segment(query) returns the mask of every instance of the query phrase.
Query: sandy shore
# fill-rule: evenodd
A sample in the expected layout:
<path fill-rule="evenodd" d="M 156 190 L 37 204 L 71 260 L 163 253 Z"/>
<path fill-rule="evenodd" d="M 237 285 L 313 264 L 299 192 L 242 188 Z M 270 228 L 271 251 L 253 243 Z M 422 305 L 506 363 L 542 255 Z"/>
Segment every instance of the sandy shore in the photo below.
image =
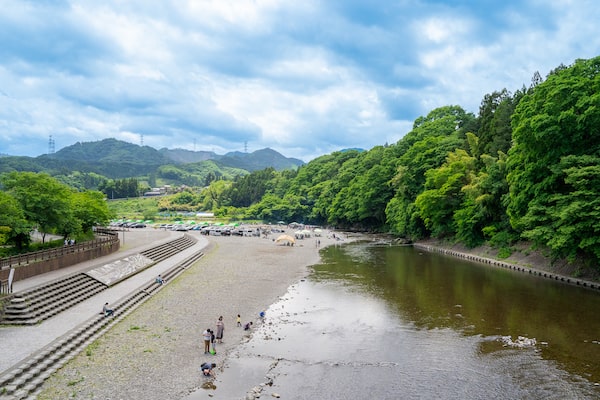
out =
<path fill-rule="evenodd" d="M 298 241 L 294 247 L 277 245 L 269 238 L 237 237 L 210 237 L 210 244 L 205 250 L 205 256 L 194 266 L 166 286 L 152 298 L 56 373 L 44 383 L 39 399 L 146 399 L 150 400 L 179 399 L 198 389 L 206 381 L 200 376 L 199 367 L 203 361 L 216 362 L 218 374 L 229 352 L 249 334 L 236 326 L 236 315 L 241 314 L 243 322 L 253 321 L 257 323 L 259 313 L 286 293 L 287 288 L 307 274 L 307 267 L 320 261 L 315 238 Z M 217 356 L 206 356 L 203 351 L 202 332 L 207 328 L 215 329 L 216 320 L 222 315 L 225 323 L 224 343 L 217 346 Z M 320 238 L 321 248 L 338 242 L 325 234 Z"/>

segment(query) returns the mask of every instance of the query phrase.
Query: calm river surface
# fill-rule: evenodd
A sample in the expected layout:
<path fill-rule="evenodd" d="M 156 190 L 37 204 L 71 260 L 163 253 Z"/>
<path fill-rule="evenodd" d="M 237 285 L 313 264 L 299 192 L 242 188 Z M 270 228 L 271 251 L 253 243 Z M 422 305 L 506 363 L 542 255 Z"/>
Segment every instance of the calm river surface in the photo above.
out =
<path fill-rule="evenodd" d="M 226 369 L 216 378 L 214 390 L 201 390 L 189 398 L 242 399 L 250 388 L 272 380 L 272 385 L 264 385 L 261 398 L 270 398 L 274 392 L 286 399 L 599 399 L 600 393 L 600 293 L 520 273 L 420 251 L 411 247 L 383 246 L 370 243 L 354 243 L 323 250 L 323 261 L 307 279 L 291 287 L 286 296 L 268 309 L 264 323 L 256 329 L 251 340 L 238 348 L 230 358 Z M 506 346 L 501 338 L 508 336 L 515 342 L 519 336 L 536 340 L 536 345 L 521 348 Z"/>

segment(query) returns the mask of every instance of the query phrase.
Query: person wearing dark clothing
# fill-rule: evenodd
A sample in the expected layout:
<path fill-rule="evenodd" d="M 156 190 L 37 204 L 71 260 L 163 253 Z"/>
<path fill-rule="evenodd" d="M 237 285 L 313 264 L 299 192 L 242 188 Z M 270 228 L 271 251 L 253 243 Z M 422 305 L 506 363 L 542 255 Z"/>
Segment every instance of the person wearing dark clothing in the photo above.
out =
<path fill-rule="evenodd" d="M 216 364 L 212 363 L 208 363 L 206 362 L 201 365 L 201 370 L 204 376 L 210 376 L 214 377 L 213 368 L 217 367 L 216 366 Z"/>

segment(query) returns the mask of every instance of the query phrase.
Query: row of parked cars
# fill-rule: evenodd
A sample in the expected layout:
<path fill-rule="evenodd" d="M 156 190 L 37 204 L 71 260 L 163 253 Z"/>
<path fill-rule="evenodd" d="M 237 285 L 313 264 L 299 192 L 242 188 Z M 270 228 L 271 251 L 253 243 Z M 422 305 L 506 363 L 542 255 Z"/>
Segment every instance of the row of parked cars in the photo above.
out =
<path fill-rule="evenodd" d="M 143 223 L 137 222 L 112 222 L 111 221 L 110 226 L 114 227 L 133 228 L 145 228 L 147 225 Z"/>
<path fill-rule="evenodd" d="M 223 236 L 229 236 L 233 235 L 244 236 L 259 236 L 260 234 L 259 230 L 257 229 L 239 227 L 221 226 L 201 226 L 195 225 L 191 226 L 185 225 L 177 225 L 177 224 L 170 227 L 167 225 L 162 229 L 169 229 L 179 231 L 199 231 L 199 233 L 204 235 Z"/>
<path fill-rule="evenodd" d="M 221 226 L 213 226 L 190 224 L 170 224 L 165 223 L 152 226 L 157 229 L 177 231 L 200 231 L 198 232 L 205 235 L 226 236 L 236 235 L 241 236 L 260 236 L 264 231 L 257 227 L 243 227 Z M 113 227 L 132 228 L 144 228 L 148 226 L 140 222 L 125 222 L 117 221 L 112 223 L 109 225 Z M 269 233 L 277 232 L 280 230 L 272 227 Z"/>

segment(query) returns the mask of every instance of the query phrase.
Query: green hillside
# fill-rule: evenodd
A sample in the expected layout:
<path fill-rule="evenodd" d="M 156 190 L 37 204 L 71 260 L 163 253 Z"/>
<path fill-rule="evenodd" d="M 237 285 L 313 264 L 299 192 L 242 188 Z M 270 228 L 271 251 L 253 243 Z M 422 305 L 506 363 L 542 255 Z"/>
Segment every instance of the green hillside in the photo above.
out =
<path fill-rule="evenodd" d="M 95 184 L 88 185 L 92 180 L 86 178 L 84 183 L 79 179 L 90 174 L 99 175 L 107 179 L 116 179 L 137 178 L 147 181 L 155 181 L 175 185 L 201 186 L 215 179 L 233 179 L 264 168 L 272 168 L 276 170 L 295 169 L 304 163 L 300 160 L 286 157 L 271 149 L 258 150 L 252 153 L 230 153 L 223 155 L 202 151 L 197 152 L 180 149 L 165 149 L 157 150 L 148 146 L 141 146 L 114 139 L 106 139 L 95 142 L 79 142 L 61 149 L 55 153 L 34 157 L 0 157 L 0 173 L 14 171 L 45 172 L 73 186 L 95 189 Z M 73 180 L 74 174 L 78 178 Z"/>

